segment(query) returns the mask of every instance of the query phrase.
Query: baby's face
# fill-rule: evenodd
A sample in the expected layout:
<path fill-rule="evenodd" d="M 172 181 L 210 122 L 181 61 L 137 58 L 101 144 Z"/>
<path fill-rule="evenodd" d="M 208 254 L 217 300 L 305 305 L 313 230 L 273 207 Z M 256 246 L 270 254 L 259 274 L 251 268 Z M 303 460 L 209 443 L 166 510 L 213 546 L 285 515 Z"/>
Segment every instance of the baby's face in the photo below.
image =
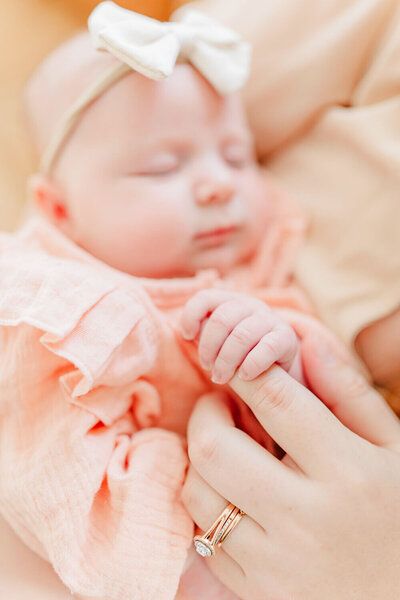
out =
<path fill-rule="evenodd" d="M 193 275 L 198 269 L 216 267 L 223 273 L 231 267 L 244 261 L 253 254 L 266 228 L 269 216 L 269 204 L 254 156 L 253 145 L 239 96 L 220 97 L 194 69 L 187 65 L 178 65 L 170 78 L 163 82 L 155 82 L 134 73 L 128 75 L 106 91 L 86 112 L 62 152 L 55 169 L 55 177 L 66 199 L 69 223 L 68 234 L 87 251 L 112 266 L 133 275 L 156 278 Z"/>

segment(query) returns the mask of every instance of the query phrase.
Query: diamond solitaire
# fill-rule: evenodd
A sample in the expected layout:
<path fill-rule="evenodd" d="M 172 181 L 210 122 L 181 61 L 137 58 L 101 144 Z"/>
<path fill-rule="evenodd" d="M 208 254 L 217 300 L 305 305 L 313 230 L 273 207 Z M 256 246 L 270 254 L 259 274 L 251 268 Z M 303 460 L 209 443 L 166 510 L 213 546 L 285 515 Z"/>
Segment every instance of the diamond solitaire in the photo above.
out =
<path fill-rule="evenodd" d="M 210 557 L 214 555 L 214 549 L 212 546 L 208 541 L 203 538 L 197 536 L 194 538 L 194 542 L 195 548 L 198 554 L 199 554 L 203 557 Z"/>
<path fill-rule="evenodd" d="M 220 546 L 245 513 L 243 511 L 231 503 L 229 503 L 222 513 L 217 518 L 213 524 L 203 536 L 195 536 L 193 539 L 194 545 L 197 553 L 203 557 L 207 558 L 215 555 L 215 548 Z"/>

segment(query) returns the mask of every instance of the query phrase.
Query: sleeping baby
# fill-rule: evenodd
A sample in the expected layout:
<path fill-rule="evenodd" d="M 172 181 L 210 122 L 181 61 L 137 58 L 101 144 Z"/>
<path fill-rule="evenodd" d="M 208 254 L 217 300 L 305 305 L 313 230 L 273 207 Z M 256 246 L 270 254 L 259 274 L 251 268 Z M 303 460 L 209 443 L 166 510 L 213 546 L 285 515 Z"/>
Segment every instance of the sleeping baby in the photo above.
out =
<path fill-rule="evenodd" d="M 249 70 L 249 48 L 236 34 L 193 11 L 180 12 L 175 22 L 160 23 L 105 2 L 96 7 L 89 20 L 90 33 L 81 33 L 54 51 L 33 75 L 26 89 L 26 111 L 30 133 L 41 161 L 39 172 L 29 180 L 29 192 L 39 210 L 17 233 L 0 236 L 0 388 L 0 510 L 25 543 L 49 562 L 72 593 L 109 600 L 194 600 L 201 597 L 235 599 L 213 576 L 192 548 L 193 524 L 179 497 L 188 463 L 185 441 L 186 424 L 195 402 L 204 394 L 228 394 L 238 426 L 273 452 L 275 446 L 260 429 L 251 413 L 229 389 L 229 381 L 236 371 L 245 379 L 253 379 L 276 362 L 302 382 L 301 341 L 308 334 L 329 335 L 313 316 L 308 301 L 292 281 L 293 264 L 304 233 L 304 220 L 274 181 L 259 172 L 239 93 Z M 195 596 L 190 578 L 203 579 Z"/>

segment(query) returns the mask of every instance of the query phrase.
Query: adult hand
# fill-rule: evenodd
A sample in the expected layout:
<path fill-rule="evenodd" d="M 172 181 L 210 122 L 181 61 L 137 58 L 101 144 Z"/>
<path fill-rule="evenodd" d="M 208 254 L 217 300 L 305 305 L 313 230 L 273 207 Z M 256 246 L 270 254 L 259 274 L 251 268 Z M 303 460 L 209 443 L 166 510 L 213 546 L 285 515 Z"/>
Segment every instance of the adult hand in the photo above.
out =
<path fill-rule="evenodd" d="M 189 423 L 188 439 L 191 464 L 183 491 L 183 501 L 194 520 L 202 530 L 206 531 L 230 500 L 247 513 L 208 562 L 210 568 L 222 582 L 243 600 L 390 600 L 400 598 L 400 423 L 381 398 L 353 368 L 346 364 L 319 340 L 309 339 L 303 343 L 303 365 L 312 392 L 303 387 L 277 365 L 252 382 L 244 382 L 236 376 L 230 382 L 232 388 L 246 402 L 262 425 L 287 453 L 281 462 L 234 425 L 227 402 L 219 395 L 205 396 L 197 403 Z"/>

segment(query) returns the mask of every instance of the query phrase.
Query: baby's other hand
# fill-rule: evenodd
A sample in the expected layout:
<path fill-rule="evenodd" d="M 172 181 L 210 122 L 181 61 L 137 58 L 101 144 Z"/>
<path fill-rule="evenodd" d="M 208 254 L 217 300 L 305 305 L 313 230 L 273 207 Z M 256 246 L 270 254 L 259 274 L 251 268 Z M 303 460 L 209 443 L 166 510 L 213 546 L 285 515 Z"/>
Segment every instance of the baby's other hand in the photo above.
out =
<path fill-rule="evenodd" d="M 212 380 L 216 383 L 225 384 L 232 378 L 238 367 L 241 379 L 250 380 L 256 378 L 274 363 L 279 363 L 285 370 L 289 371 L 299 355 L 299 341 L 293 329 L 272 309 L 262 301 L 244 294 L 216 289 L 207 289 L 196 293 L 187 303 L 183 310 L 181 321 L 182 334 L 185 339 L 194 340 L 198 337 L 199 361 L 203 368 L 212 371 Z"/>

